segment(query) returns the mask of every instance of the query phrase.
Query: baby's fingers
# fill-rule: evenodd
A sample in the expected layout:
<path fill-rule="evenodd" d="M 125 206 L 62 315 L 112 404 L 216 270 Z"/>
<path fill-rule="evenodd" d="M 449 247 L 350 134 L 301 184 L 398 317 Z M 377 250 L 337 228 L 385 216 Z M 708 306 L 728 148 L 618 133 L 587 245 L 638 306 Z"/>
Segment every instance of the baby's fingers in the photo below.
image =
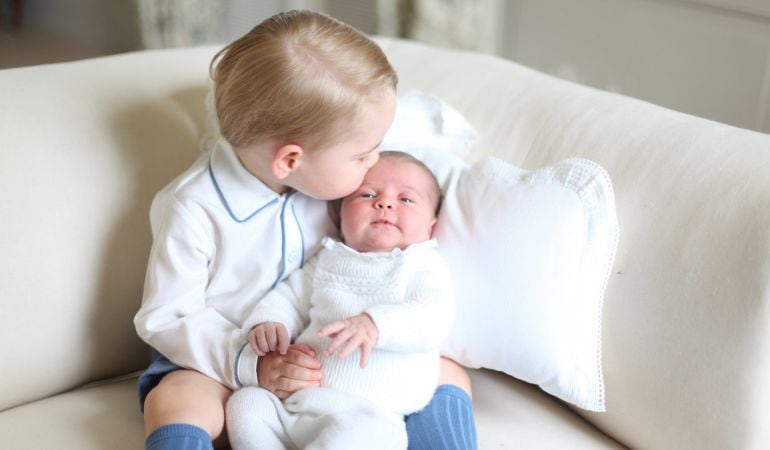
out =
<path fill-rule="evenodd" d="M 327 355 L 331 355 L 335 351 L 344 344 L 346 344 L 354 335 L 354 333 L 348 329 L 344 329 L 335 335 L 327 349 Z"/>
<path fill-rule="evenodd" d="M 277 348 L 278 352 L 282 355 L 286 355 L 290 342 L 290 340 L 287 329 L 284 327 L 280 327 L 276 330 L 277 338 Z"/>
<path fill-rule="evenodd" d="M 258 328 L 249 333 L 248 338 L 249 344 L 253 352 L 260 356 L 264 356 L 269 349 L 266 345 L 266 341 L 264 338 L 264 334 Z"/>
<path fill-rule="evenodd" d="M 340 359 L 344 359 L 361 346 L 362 352 L 362 362 L 363 362 L 364 339 L 359 335 L 352 335 L 342 348 L 338 355 Z"/>
<path fill-rule="evenodd" d="M 257 343 L 255 334 L 251 331 L 248 336 L 248 342 L 250 347 L 253 352 L 259 356 L 264 356 L 264 352 L 262 352 L 259 348 Z"/>
<path fill-rule="evenodd" d="M 342 330 L 346 328 L 347 324 L 343 321 L 336 321 L 330 323 L 319 329 L 317 333 L 318 337 L 323 337 L 331 335 L 337 333 Z"/>
<path fill-rule="evenodd" d="M 369 357 L 371 353 L 373 346 L 370 342 L 364 341 L 361 345 L 360 367 L 363 368 L 367 367 Z"/>
<path fill-rule="evenodd" d="M 278 348 L 277 343 L 278 339 L 277 335 L 278 333 L 276 327 L 269 326 L 265 328 L 265 338 L 268 349 L 268 351 L 274 351 Z"/>

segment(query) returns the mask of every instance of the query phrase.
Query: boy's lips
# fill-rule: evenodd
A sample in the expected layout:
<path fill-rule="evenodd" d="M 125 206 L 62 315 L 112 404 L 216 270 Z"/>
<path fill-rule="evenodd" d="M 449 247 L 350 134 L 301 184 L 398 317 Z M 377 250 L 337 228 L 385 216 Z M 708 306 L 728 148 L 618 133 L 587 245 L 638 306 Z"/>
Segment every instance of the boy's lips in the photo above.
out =
<path fill-rule="evenodd" d="M 372 222 L 373 225 L 386 225 L 395 226 L 393 223 L 385 219 L 379 219 Z"/>

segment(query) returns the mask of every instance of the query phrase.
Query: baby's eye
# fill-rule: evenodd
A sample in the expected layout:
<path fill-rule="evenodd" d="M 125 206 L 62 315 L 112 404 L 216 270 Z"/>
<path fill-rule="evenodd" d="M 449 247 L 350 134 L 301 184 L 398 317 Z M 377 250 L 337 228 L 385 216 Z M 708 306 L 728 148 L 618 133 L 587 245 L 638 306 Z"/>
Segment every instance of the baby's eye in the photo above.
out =
<path fill-rule="evenodd" d="M 374 194 L 370 193 L 364 193 L 359 196 L 362 198 L 368 199 L 372 199 L 376 196 Z"/>
<path fill-rule="evenodd" d="M 406 203 L 413 203 L 415 202 L 411 199 L 407 197 L 404 197 L 400 198 L 400 201 Z"/>

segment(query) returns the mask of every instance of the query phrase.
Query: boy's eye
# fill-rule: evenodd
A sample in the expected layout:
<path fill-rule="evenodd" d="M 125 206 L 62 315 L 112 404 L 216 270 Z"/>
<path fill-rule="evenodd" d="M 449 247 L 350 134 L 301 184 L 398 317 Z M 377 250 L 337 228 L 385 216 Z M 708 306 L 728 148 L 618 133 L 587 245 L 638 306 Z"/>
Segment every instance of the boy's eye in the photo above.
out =
<path fill-rule="evenodd" d="M 367 161 L 372 157 L 372 153 L 374 152 L 369 152 L 359 156 L 357 159 L 358 161 L 363 162 Z"/>
<path fill-rule="evenodd" d="M 400 201 L 406 203 L 413 203 L 415 202 L 411 199 L 407 197 L 404 197 L 400 198 Z"/>
<path fill-rule="evenodd" d="M 373 199 L 375 196 L 374 194 L 370 193 L 363 193 L 362 195 L 361 193 L 361 198 L 369 199 Z"/>

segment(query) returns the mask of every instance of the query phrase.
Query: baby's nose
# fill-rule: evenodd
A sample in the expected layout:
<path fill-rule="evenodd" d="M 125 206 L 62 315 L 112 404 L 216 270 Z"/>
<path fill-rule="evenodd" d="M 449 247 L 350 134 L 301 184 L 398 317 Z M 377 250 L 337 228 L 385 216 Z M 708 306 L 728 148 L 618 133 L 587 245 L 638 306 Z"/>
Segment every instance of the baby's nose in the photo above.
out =
<path fill-rule="evenodd" d="M 390 209 L 392 208 L 392 204 L 388 201 L 384 200 L 380 200 L 376 202 L 376 207 L 379 209 Z"/>

